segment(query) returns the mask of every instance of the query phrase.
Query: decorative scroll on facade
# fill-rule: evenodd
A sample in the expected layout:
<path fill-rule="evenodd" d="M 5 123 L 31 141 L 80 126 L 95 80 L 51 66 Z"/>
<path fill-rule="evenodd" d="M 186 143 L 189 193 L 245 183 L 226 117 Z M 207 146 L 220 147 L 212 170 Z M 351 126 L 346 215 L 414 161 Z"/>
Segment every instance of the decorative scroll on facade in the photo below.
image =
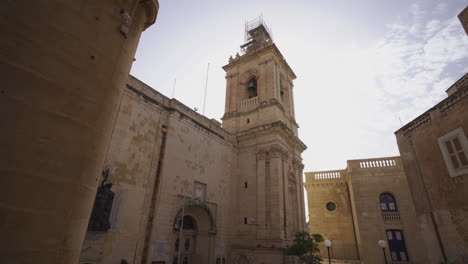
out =
<path fill-rule="evenodd" d="M 115 193 L 111 189 L 113 183 L 106 183 L 109 176 L 109 168 L 107 168 L 102 171 L 102 177 L 103 179 L 97 191 L 92 212 L 88 226 L 88 231 L 96 231 L 107 232 L 110 228 L 110 217 Z"/>

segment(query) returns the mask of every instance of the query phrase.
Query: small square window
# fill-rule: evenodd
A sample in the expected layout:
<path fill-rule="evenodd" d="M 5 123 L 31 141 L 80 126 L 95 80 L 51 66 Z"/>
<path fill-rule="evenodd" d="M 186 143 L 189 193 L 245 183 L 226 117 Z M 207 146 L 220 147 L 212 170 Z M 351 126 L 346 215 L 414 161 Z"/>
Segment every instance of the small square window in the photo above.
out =
<path fill-rule="evenodd" d="M 406 252 L 402 251 L 400 251 L 400 255 L 401 261 L 407 261 L 408 260 L 406 254 Z"/>
<path fill-rule="evenodd" d="M 395 235 L 397 240 L 402 240 L 401 233 L 400 231 L 395 231 Z"/>
<path fill-rule="evenodd" d="M 393 203 L 389 203 L 390 210 L 395 210 L 395 204 Z"/>
<path fill-rule="evenodd" d="M 465 134 L 462 128 L 460 127 L 438 138 L 439 147 L 441 151 L 450 176 L 453 177 L 459 176 L 464 174 L 468 174 L 468 142 L 466 138 Z"/>
<path fill-rule="evenodd" d="M 393 236 L 391 231 L 387 231 L 387 236 L 388 240 L 393 240 Z"/>
<path fill-rule="evenodd" d="M 385 203 L 381 203 L 381 206 L 382 210 L 387 210 L 387 207 Z"/>

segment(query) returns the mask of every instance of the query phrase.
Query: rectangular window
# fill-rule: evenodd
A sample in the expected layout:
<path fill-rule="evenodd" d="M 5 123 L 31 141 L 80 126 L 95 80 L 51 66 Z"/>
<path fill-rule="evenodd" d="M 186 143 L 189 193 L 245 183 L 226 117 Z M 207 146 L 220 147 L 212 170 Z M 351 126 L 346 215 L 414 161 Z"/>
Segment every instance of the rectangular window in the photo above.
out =
<path fill-rule="evenodd" d="M 459 139 L 458 136 L 456 136 L 444 142 L 453 167 L 456 170 L 468 167 L 468 162 L 466 156 Z"/>
<path fill-rule="evenodd" d="M 244 217 L 244 224 L 247 224 L 247 217 Z"/>
<path fill-rule="evenodd" d="M 468 142 L 466 138 L 465 134 L 462 128 L 460 127 L 438 138 L 438 141 L 441 152 L 451 177 L 459 176 L 464 174 L 468 174 Z"/>
<path fill-rule="evenodd" d="M 381 206 L 382 210 L 387 210 L 386 204 L 385 203 L 381 203 Z"/>
<path fill-rule="evenodd" d="M 407 259 L 406 252 L 402 251 L 400 253 L 400 257 L 402 261 L 407 261 Z"/>
<path fill-rule="evenodd" d="M 393 251 L 391 251 L 391 257 L 393 261 L 398 261 L 397 252 Z"/>
<path fill-rule="evenodd" d="M 402 240 L 401 233 L 400 231 L 395 231 L 395 235 L 397 240 Z"/>
<path fill-rule="evenodd" d="M 392 232 L 391 231 L 387 231 L 387 236 L 388 240 L 392 240 L 393 238 Z"/>
<path fill-rule="evenodd" d="M 395 210 L 395 204 L 391 202 L 392 203 L 389 203 L 390 210 Z"/>
<path fill-rule="evenodd" d="M 206 195 L 207 185 L 203 183 L 195 181 L 194 184 L 194 199 L 197 199 L 201 201 L 205 201 Z"/>

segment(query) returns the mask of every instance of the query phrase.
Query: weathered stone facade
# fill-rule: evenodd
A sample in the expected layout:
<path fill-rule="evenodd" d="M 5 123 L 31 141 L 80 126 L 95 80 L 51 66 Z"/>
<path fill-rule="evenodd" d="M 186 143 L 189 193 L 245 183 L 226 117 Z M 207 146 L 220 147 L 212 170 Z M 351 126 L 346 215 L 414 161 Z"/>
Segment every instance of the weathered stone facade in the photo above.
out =
<path fill-rule="evenodd" d="M 458 16 L 459 19 L 467 35 L 468 35 L 468 5 Z"/>
<path fill-rule="evenodd" d="M 0 111 L 2 115 L 2 131 L 0 142 L 0 263 L 40 263 L 67 264 L 77 263 L 91 212 L 100 174 L 112 132 L 113 125 L 142 31 L 155 22 L 159 7 L 157 0 L 106 0 L 92 1 L 76 0 L 72 1 L 38 0 L 34 1 L 0 1 L 0 69 L 2 84 L 0 90 Z"/>
<path fill-rule="evenodd" d="M 393 242 L 391 233 L 399 232 L 402 237 L 406 248 L 404 255 L 391 248 L 385 249 L 389 263 L 428 263 L 416 221 L 412 199 L 408 188 L 405 174 L 399 157 L 388 157 L 384 158 L 359 160 L 349 160 L 347 168 L 343 170 L 310 172 L 306 172 L 306 187 L 308 198 L 310 233 L 320 233 L 324 238 L 332 241 L 331 252 L 331 258 L 336 261 L 344 263 L 359 263 L 363 264 L 384 263 L 382 249 L 376 243 L 380 240 L 386 240 L 389 244 Z M 382 204 L 381 198 L 383 194 L 388 194 L 394 198 L 393 205 L 395 209 L 391 210 Z M 326 246 L 321 246 L 321 255 L 328 259 Z"/>
<path fill-rule="evenodd" d="M 284 256 L 283 251 L 291 243 L 296 231 L 305 230 L 301 153 L 306 147 L 297 137 L 297 125 L 294 119 L 292 84 L 294 74 L 272 41 L 260 46 L 251 47 L 242 55 L 230 60 L 225 67 L 227 83 L 226 109 L 222 125 L 201 115 L 174 99 L 169 99 L 133 77 L 129 77 L 115 124 L 105 164 L 110 170 L 109 181 L 115 194 L 110 220 L 111 225 L 108 232 L 89 231 L 83 245 L 81 263 L 117 263 L 123 259 L 131 263 L 188 263 L 294 263 L 294 258 Z"/>
<path fill-rule="evenodd" d="M 468 128 L 468 73 L 446 91 L 450 96 L 395 132 L 399 148 L 413 198 L 419 227 L 422 231 L 423 239 L 429 258 L 428 263 L 438 263 L 445 260 L 456 261 L 456 263 L 468 263 L 468 202 L 467 198 L 468 182 L 468 143 L 466 139 Z M 450 150 L 453 146 L 457 154 L 452 154 Z"/>

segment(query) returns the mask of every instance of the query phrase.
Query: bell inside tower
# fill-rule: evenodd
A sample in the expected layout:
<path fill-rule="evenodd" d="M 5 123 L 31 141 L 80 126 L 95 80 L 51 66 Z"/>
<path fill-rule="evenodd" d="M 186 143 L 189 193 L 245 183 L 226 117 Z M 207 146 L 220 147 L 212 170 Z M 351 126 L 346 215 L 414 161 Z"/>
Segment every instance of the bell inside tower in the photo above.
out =
<path fill-rule="evenodd" d="M 249 80 L 247 87 L 248 97 L 249 99 L 257 96 L 257 80 L 254 78 L 253 78 Z"/>

